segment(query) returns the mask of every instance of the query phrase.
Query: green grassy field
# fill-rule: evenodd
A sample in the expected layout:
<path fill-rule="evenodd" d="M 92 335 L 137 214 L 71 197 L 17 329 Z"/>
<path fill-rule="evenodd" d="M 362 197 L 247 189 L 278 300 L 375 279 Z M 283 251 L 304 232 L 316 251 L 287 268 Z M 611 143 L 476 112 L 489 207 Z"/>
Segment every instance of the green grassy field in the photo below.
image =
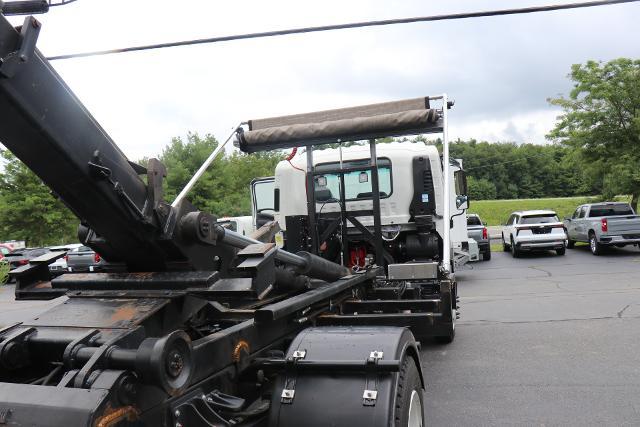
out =
<path fill-rule="evenodd" d="M 468 212 L 478 214 L 487 225 L 500 225 L 505 222 L 512 212 L 520 210 L 548 209 L 556 211 L 561 220 L 571 215 L 579 204 L 599 201 L 600 197 L 571 197 L 569 198 L 520 199 L 504 200 L 492 200 L 472 201 Z M 622 197 L 616 197 L 616 200 L 621 200 L 628 201 L 628 198 Z"/>

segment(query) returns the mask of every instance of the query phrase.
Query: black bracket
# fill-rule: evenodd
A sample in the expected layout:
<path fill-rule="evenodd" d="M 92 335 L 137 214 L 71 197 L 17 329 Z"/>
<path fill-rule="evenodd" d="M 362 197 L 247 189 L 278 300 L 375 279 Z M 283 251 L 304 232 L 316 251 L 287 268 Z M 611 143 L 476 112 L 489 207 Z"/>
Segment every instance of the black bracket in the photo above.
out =
<path fill-rule="evenodd" d="M 15 370 L 30 364 L 30 356 L 27 342 L 30 335 L 36 332 L 35 328 L 30 327 L 25 329 L 19 330 L 5 337 L 0 346 L 0 364 L 5 368 L 9 370 Z"/>
<path fill-rule="evenodd" d="M 41 23 L 31 16 L 27 16 L 20 30 L 20 42 L 17 50 L 0 59 L 0 76 L 7 78 L 13 77 L 16 73 L 21 65 L 28 62 L 31 57 L 35 52 L 35 47 L 41 27 Z"/>

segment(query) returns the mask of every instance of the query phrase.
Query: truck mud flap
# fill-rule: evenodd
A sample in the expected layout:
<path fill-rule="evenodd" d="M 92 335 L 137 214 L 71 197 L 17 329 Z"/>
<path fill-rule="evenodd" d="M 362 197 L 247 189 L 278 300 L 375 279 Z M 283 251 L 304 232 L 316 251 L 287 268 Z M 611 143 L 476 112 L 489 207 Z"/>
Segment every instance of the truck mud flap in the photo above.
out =
<path fill-rule="evenodd" d="M 413 335 L 408 329 L 395 327 L 338 326 L 334 327 L 315 327 L 304 330 L 293 340 L 286 354 L 287 364 L 274 385 L 268 426 L 362 426 L 390 426 L 394 421 L 399 373 L 404 358 L 412 358 L 417 367 L 423 390 L 424 384 L 419 360 L 419 351 Z"/>

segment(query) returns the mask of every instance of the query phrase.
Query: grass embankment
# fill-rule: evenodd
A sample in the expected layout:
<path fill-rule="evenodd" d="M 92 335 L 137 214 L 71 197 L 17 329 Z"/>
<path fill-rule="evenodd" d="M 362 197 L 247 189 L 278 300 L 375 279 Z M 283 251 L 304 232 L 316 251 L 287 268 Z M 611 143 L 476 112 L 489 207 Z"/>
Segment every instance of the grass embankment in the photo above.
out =
<path fill-rule="evenodd" d="M 570 197 L 567 198 L 518 199 L 502 200 L 489 200 L 471 201 L 471 205 L 468 212 L 478 214 L 485 223 L 490 226 L 502 225 L 513 211 L 547 209 L 554 210 L 561 219 L 572 215 L 578 205 L 585 203 L 598 201 L 599 197 Z"/>

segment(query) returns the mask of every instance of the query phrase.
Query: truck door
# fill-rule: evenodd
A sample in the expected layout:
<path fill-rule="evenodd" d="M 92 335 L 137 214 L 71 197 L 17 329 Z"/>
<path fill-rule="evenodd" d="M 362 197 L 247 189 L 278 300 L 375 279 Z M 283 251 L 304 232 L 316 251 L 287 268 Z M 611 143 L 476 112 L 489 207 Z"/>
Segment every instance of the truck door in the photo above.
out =
<path fill-rule="evenodd" d="M 572 240 L 579 240 L 577 233 L 578 220 L 580 212 L 583 206 L 579 206 L 574 212 L 572 216 L 570 221 L 567 221 L 567 231 L 568 237 Z"/>
<path fill-rule="evenodd" d="M 587 231 L 587 212 L 588 208 L 587 206 L 583 206 L 580 211 L 578 217 L 576 221 L 576 227 L 575 231 L 576 235 L 576 240 L 585 242 L 588 241 Z"/>
<path fill-rule="evenodd" d="M 258 229 L 267 223 L 274 220 L 274 215 L 278 209 L 279 197 L 274 194 L 275 182 L 275 177 L 265 177 L 252 180 L 251 185 L 252 212 L 253 224 L 256 230 Z"/>

